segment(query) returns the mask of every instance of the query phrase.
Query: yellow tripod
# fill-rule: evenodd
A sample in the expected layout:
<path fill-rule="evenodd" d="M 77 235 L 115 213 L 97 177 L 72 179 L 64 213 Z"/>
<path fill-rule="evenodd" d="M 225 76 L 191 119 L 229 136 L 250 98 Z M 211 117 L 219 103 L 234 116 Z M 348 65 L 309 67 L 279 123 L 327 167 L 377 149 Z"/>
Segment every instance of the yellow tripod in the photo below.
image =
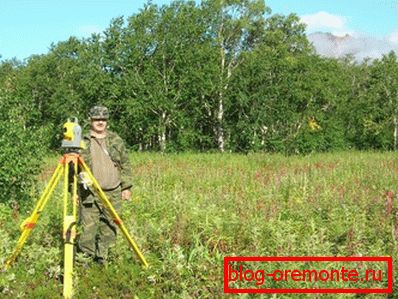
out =
<path fill-rule="evenodd" d="M 63 215 L 64 219 L 63 228 L 64 250 L 64 286 L 63 290 L 64 298 L 72 298 L 73 290 L 72 276 L 73 272 L 74 247 L 76 236 L 77 212 L 78 201 L 77 190 L 78 181 L 77 178 L 79 168 L 86 173 L 93 183 L 93 187 L 104 207 L 108 210 L 114 221 L 118 226 L 136 254 L 147 269 L 148 265 L 144 257 L 109 200 L 94 177 L 82 158 L 78 153 L 72 152 L 63 155 L 58 164 L 50 180 L 42 194 L 32 213 L 21 225 L 22 232 L 12 256 L 6 262 L 5 269 L 8 269 L 16 259 L 26 241 L 37 222 L 39 217 L 55 188 L 64 173 L 63 200 Z M 70 182 L 70 169 L 73 169 L 73 182 Z M 70 195 L 68 190 L 72 183 L 71 200 L 69 199 Z M 72 201 L 72 207 L 69 206 Z"/>

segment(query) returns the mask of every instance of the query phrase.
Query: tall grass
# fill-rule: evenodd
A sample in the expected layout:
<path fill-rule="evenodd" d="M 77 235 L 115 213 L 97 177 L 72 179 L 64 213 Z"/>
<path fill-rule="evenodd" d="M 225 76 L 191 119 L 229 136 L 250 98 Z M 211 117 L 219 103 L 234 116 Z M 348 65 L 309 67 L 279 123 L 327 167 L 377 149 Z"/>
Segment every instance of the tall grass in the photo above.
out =
<path fill-rule="evenodd" d="M 142 270 L 139 263 L 123 238 L 119 237 L 110 264 L 106 268 L 76 265 L 76 298 L 217 298 L 223 296 L 223 257 L 232 255 L 287 256 L 392 256 L 396 261 L 398 246 L 398 158 L 395 153 L 344 152 L 329 154 L 317 154 L 305 157 L 262 154 L 187 154 L 166 155 L 150 153 L 131 153 L 135 179 L 132 200 L 124 203 L 122 217 L 151 266 L 149 270 Z M 61 267 L 62 261 L 61 222 L 59 200 L 52 200 L 44 214 L 40 227 L 36 230 L 13 268 L 0 276 L 0 297 L 11 298 L 55 298 L 62 293 Z M 16 223 L 26 215 L 14 215 L 8 207 L 0 206 L 1 239 L 0 256 L 2 260 L 10 252 L 18 235 Z M 300 298 L 296 295 L 278 295 L 277 298 Z M 321 295 L 301 295 L 302 298 L 317 298 Z M 367 295 L 366 298 L 386 298 L 382 295 Z M 339 295 L 343 298 L 355 298 L 355 295 Z M 398 270 L 395 264 L 394 273 Z"/>

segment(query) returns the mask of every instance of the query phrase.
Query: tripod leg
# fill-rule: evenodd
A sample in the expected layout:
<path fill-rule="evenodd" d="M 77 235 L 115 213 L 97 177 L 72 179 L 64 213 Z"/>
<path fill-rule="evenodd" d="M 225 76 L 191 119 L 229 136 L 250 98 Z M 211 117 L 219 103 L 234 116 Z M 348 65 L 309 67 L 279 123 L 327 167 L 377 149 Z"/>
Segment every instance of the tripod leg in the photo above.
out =
<path fill-rule="evenodd" d="M 114 221 L 118 226 L 121 230 L 123 234 L 135 252 L 143 264 L 146 269 L 148 264 L 145 258 L 140 251 L 138 247 L 126 228 L 124 224 L 114 208 L 97 181 L 86 164 L 84 162 L 82 159 L 79 159 L 79 163 L 82 167 L 82 169 L 86 172 L 93 183 L 93 186 L 104 207 L 108 210 Z"/>
<path fill-rule="evenodd" d="M 64 184 L 64 226 L 63 230 L 64 246 L 64 286 L 63 290 L 64 298 L 72 298 L 73 294 L 73 274 L 74 252 L 74 248 L 76 235 L 77 197 L 77 178 L 78 162 L 77 158 L 70 160 L 73 164 L 73 174 L 72 199 L 72 215 L 68 215 L 68 206 L 69 202 L 68 198 L 69 176 L 69 165 L 65 165 L 64 176 L 65 177 Z"/>
<path fill-rule="evenodd" d="M 36 224 L 40 215 L 44 208 L 47 202 L 54 190 L 62 174 L 62 169 L 63 167 L 61 163 L 59 163 L 50 180 L 46 187 L 30 217 L 23 222 L 21 226 L 22 232 L 13 253 L 10 257 L 6 262 L 5 267 L 6 271 L 10 267 L 17 257 L 22 249 L 24 244 L 29 236 L 32 230 Z"/>
<path fill-rule="evenodd" d="M 66 216 L 64 219 L 64 286 L 63 290 L 64 298 L 72 298 L 73 294 L 73 271 L 74 249 L 74 243 L 76 232 L 76 222 L 74 216 Z"/>

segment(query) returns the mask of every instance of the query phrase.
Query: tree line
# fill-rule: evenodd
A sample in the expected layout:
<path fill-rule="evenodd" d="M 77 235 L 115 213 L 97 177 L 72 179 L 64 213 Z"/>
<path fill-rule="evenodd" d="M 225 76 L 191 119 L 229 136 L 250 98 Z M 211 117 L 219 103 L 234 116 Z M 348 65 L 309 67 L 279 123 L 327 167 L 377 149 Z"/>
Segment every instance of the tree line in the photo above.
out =
<path fill-rule="evenodd" d="M 92 105 L 101 104 L 109 107 L 111 115 L 111 128 L 118 132 L 134 150 L 186 151 L 228 151 L 241 152 L 256 151 L 300 153 L 346 149 L 396 149 L 398 136 L 398 65 L 396 53 L 388 53 L 380 59 L 358 62 L 352 57 L 335 59 L 318 56 L 307 39 L 304 26 L 295 14 L 285 16 L 272 13 L 263 0 L 204 0 L 199 4 L 194 1 L 173 1 L 168 5 L 158 6 L 150 2 L 132 16 L 114 18 L 104 32 L 82 39 L 74 37 L 51 46 L 47 54 L 32 56 L 23 61 L 2 60 L 0 64 L 0 121 L 2 130 L 20 130 L 14 134 L 27 134 L 54 148 L 59 146 L 60 129 L 67 117 L 76 116 L 87 126 L 87 112 Z"/>

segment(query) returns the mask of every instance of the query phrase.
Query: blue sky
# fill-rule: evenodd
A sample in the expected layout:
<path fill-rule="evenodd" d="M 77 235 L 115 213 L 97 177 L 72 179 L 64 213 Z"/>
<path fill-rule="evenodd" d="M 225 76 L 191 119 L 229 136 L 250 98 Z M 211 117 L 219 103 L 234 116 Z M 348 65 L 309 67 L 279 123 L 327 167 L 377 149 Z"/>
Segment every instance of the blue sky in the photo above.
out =
<path fill-rule="evenodd" d="M 129 16 L 139 11 L 147 1 L 105 0 L 0 0 L 0 54 L 3 59 L 9 59 L 13 57 L 20 59 L 26 58 L 32 54 L 39 54 L 46 53 L 51 43 L 66 40 L 71 36 L 84 37 L 88 37 L 94 32 L 100 32 L 107 28 L 112 18 L 120 16 Z M 154 0 L 152 3 L 161 4 L 171 3 L 169 1 Z"/>
<path fill-rule="evenodd" d="M 128 16 L 138 12 L 143 6 L 146 1 L 117 0 L 0 0 L 0 54 L 4 60 L 14 57 L 22 60 L 33 54 L 39 54 L 46 53 L 51 43 L 66 40 L 69 36 L 86 37 L 95 32 L 100 32 L 108 26 L 112 18 L 123 15 Z M 320 31 L 329 32 L 339 35 L 349 34 L 366 36 L 398 44 L 398 0 L 301 0 L 270 0 L 265 3 L 272 8 L 273 13 L 289 14 L 293 12 L 299 15 L 308 26 L 308 32 Z M 167 0 L 153 0 L 152 2 L 158 4 L 166 4 L 171 2 Z"/>

